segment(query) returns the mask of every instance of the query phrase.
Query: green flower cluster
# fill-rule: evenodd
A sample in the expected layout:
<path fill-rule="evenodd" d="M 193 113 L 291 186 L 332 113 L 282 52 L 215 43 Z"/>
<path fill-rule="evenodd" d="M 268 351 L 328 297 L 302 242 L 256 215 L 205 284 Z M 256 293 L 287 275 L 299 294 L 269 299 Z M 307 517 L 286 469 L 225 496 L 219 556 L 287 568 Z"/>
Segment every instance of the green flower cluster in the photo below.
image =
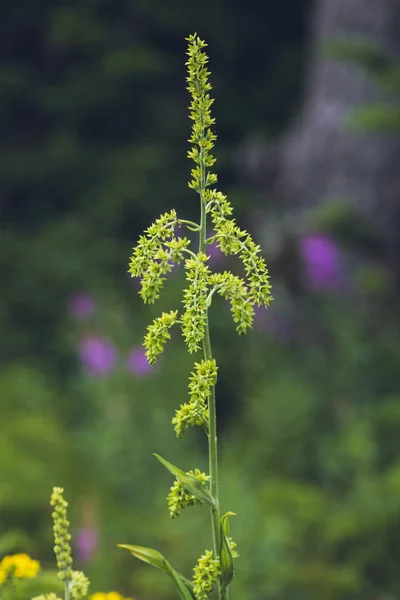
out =
<path fill-rule="evenodd" d="M 208 78 L 210 73 L 207 69 L 208 57 L 202 50 L 208 45 L 196 35 L 188 37 L 189 44 L 187 53 L 189 57 L 186 65 L 188 69 L 187 88 L 192 98 L 189 110 L 189 117 L 193 121 L 192 132 L 189 142 L 194 145 L 188 152 L 188 157 L 194 161 L 196 165 L 191 172 L 192 180 L 188 183 L 189 187 L 201 194 L 205 188 L 217 182 L 217 175 L 204 169 L 211 167 L 216 160 L 211 153 L 216 136 L 210 128 L 216 121 L 211 116 L 211 107 L 214 100 L 210 98 L 209 92 L 212 88 Z"/>
<path fill-rule="evenodd" d="M 228 541 L 230 550 L 232 555 L 233 560 L 234 559 L 239 557 L 239 555 L 236 549 L 237 547 L 237 543 L 233 541 L 234 540 L 230 537 L 228 537 Z"/>
<path fill-rule="evenodd" d="M 253 305 L 250 298 L 248 288 L 243 279 L 226 271 L 222 273 L 213 274 L 210 278 L 210 282 L 213 287 L 212 293 L 217 292 L 223 297 L 230 300 L 232 316 L 235 323 L 237 323 L 237 330 L 239 334 L 246 333 L 247 329 L 252 327 L 253 323 L 254 311 Z"/>
<path fill-rule="evenodd" d="M 156 318 L 153 322 L 147 329 L 147 333 L 144 340 L 144 345 L 146 349 L 146 356 L 150 364 L 154 365 L 160 353 L 162 353 L 165 344 L 170 337 L 169 329 L 176 323 L 178 315 L 178 311 L 171 311 L 168 313 L 162 313 L 161 317 Z"/>
<path fill-rule="evenodd" d="M 60 580 L 65 582 L 71 580 L 73 575 L 72 566 L 71 546 L 70 543 L 71 537 L 69 533 L 69 522 L 67 518 L 67 510 L 68 504 L 63 496 L 64 488 L 54 487 L 51 497 L 50 503 L 54 510 L 52 514 L 53 521 L 54 543 L 55 541 L 54 552 L 56 557 L 57 565 L 59 571 L 58 576 Z"/>
<path fill-rule="evenodd" d="M 73 571 L 72 577 L 72 581 L 70 586 L 71 594 L 74 600 L 81 600 L 87 596 L 90 583 L 89 579 L 85 576 L 83 572 L 79 571 Z"/>
<path fill-rule="evenodd" d="M 234 255 L 238 254 L 242 261 L 249 286 L 248 299 L 251 304 L 268 307 L 272 299 L 271 292 L 271 287 L 268 270 L 265 261 L 260 255 L 261 247 L 255 243 L 248 232 L 239 228 L 233 218 L 229 218 L 233 211 L 232 207 L 224 194 L 213 189 L 205 191 L 205 197 L 207 205 L 207 213 L 211 213 L 211 218 L 214 226 L 215 234 L 209 241 L 217 241 L 217 245 L 225 255 Z"/>
<path fill-rule="evenodd" d="M 200 500 L 190 493 L 186 488 L 183 482 L 178 479 L 176 479 L 174 483 L 170 488 L 170 492 L 167 498 L 170 517 L 174 518 L 178 516 L 184 508 L 200 503 Z M 209 477 L 198 469 L 187 471 L 186 474 L 195 478 L 204 486 L 208 483 Z"/>
<path fill-rule="evenodd" d="M 187 238 L 176 238 L 174 234 L 175 227 L 179 223 L 175 209 L 162 215 L 145 231 L 145 235 L 140 236 L 130 261 L 129 270 L 132 277 L 142 277 L 140 294 L 144 302 L 151 304 L 158 299 L 164 283 L 166 274 L 170 272 L 174 263 L 180 263 L 183 259 L 185 250 L 190 243 Z"/>
<path fill-rule="evenodd" d="M 194 587 L 193 591 L 197 600 L 206 600 L 209 593 L 211 592 L 221 573 L 219 560 L 213 558 L 213 552 L 207 549 L 204 554 L 199 558 L 197 563 L 193 570 L 194 571 L 193 582 Z"/>
<path fill-rule="evenodd" d="M 190 399 L 189 403 L 183 403 L 176 412 L 175 417 L 171 420 L 177 437 L 182 437 L 184 433 L 189 426 L 202 426 L 207 432 L 208 426 L 208 414 L 207 401 L 212 387 L 216 384 L 217 378 L 217 368 L 216 361 L 213 359 L 206 361 L 203 360 L 199 363 L 195 363 L 195 370 L 189 379 L 189 395 Z"/>

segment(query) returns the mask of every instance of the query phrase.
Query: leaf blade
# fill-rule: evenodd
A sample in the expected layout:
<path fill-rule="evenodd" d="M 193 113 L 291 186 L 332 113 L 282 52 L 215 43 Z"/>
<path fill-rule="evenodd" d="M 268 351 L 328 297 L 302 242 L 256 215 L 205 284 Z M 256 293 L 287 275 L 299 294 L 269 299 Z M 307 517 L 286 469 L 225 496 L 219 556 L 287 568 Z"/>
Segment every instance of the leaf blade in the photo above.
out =
<path fill-rule="evenodd" d="M 170 463 L 154 452 L 154 455 L 169 472 L 182 482 L 188 492 L 194 496 L 202 503 L 212 506 L 216 506 L 216 502 L 207 486 L 203 485 L 200 481 L 191 475 L 189 475 L 171 463 Z"/>
<path fill-rule="evenodd" d="M 196 600 L 194 593 L 192 589 L 191 583 L 172 567 L 168 560 L 158 551 L 147 547 L 123 544 L 118 544 L 118 547 L 127 550 L 138 559 L 151 565 L 167 574 L 174 582 L 178 590 L 181 600 Z"/>

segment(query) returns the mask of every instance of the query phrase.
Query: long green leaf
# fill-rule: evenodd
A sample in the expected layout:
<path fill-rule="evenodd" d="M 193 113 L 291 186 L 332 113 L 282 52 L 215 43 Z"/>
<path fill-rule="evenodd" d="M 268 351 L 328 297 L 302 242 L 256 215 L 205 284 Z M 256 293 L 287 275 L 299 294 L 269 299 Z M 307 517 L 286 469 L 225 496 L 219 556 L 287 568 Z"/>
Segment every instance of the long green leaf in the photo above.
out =
<path fill-rule="evenodd" d="M 150 548 L 132 545 L 119 544 L 118 547 L 128 550 L 135 557 L 161 570 L 171 577 L 178 589 L 181 600 L 196 600 L 193 591 L 191 583 L 172 567 L 168 560 L 158 551 Z"/>
<path fill-rule="evenodd" d="M 227 588 L 233 579 L 234 575 L 234 562 L 229 541 L 229 516 L 235 516 L 235 513 L 229 512 L 221 516 L 221 553 L 220 557 L 221 579 L 223 589 Z"/>
<path fill-rule="evenodd" d="M 153 455 L 179 480 L 183 483 L 187 491 L 197 498 L 200 502 L 205 503 L 211 506 L 215 506 L 216 504 L 215 500 L 211 494 L 208 487 L 200 482 L 199 480 L 183 471 L 171 463 L 170 463 L 157 454 Z"/>
<path fill-rule="evenodd" d="M 118 547 L 130 551 L 132 555 L 141 560 L 167 573 L 169 569 L 168 567 L 169 563 L 161 553 L 156 550 L 149 548 L 140 546 L 119 544 Z"/>

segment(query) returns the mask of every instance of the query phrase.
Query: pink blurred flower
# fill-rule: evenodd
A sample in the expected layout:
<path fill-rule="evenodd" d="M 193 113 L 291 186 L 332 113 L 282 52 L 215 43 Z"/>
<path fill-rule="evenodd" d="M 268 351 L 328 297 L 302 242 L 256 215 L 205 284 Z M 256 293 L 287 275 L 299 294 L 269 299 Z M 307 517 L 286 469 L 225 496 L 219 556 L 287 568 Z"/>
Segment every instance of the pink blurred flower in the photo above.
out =
<path fill-rule="evenodd" d="M 300 254 L 305 266 L 306 276 L 309 284 L 314 290 L 332 291 L 337 290 L 340 286 L 342 278 L 343 270 L 341 257 L 339 249 L 331 238 L 323 234 L 310 234 L 303 236 L 300 245 Z"/>
<path fill-rule="evenodd" d="M 149 363 L 145 355 L 145 351 L 143 347 L 139 346 L 133 349 L 132 349 L 127 358 L 127 365 L 129 370 L 133 373 L 140 376 L 145 376 L 149 374 L 153 367 Z"/>
<path fill-rule="evenodd" d="M 88 293 L 84 292 L 79 292 L 71 297 L 68 304 L 68 308 L 69 314 L 73 317 L 77 319 L 85 319 L 91 317 L 95 310 L 95 304 L 92 297 Z"/>
<path fill-rule="evenodd" d="M 82 363 L 85 369 L 93 376 L 103 376 L 108 374 L 115 368 L 117 357 L 117 352 L 115 348 L 111 343 L 104 339 L 92 336 L 85 336 L 80 343 L 79 352 Z"/>
<path fill-rule="evenodd" d="M 75 537 L 75 545 L 78 558 L 81 562 L 89 562 L 93 557 L 98 546 L 98 537 L 97 530 L 93 527 L 84 527 L 79 531 Z"/>

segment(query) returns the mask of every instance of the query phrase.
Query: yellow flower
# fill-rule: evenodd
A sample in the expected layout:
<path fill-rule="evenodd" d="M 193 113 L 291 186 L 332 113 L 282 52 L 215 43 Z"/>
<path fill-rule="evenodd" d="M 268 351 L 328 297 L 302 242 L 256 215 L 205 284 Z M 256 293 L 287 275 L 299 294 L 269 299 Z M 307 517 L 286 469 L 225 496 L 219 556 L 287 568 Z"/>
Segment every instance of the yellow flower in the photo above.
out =
<path fill-rule="evenodd" d="M 32 600 L 62 600 L 54 593 L 47 593 L 49 594 L 45 594 L 32 598 Z"/>
<path fill-rule="evenodd" d="M 16 554 L 14 555 L 8 555 L 4 557 L 0 563 L 0 586 L 9 577 L 13 577 L 21 579 L 24 578 L 35 578 L 40 568 L 40 565 L 38 561 L 34 560 L 27 554 Z"/>
<path fill-rule="evenodd" d="M 125 598 L 118 593 L 118 592 L 113 591 L 108 593 L 99 592 L 92 594 L 89 598 L 89 600 L 134 600 L 131 598 Z"/>

